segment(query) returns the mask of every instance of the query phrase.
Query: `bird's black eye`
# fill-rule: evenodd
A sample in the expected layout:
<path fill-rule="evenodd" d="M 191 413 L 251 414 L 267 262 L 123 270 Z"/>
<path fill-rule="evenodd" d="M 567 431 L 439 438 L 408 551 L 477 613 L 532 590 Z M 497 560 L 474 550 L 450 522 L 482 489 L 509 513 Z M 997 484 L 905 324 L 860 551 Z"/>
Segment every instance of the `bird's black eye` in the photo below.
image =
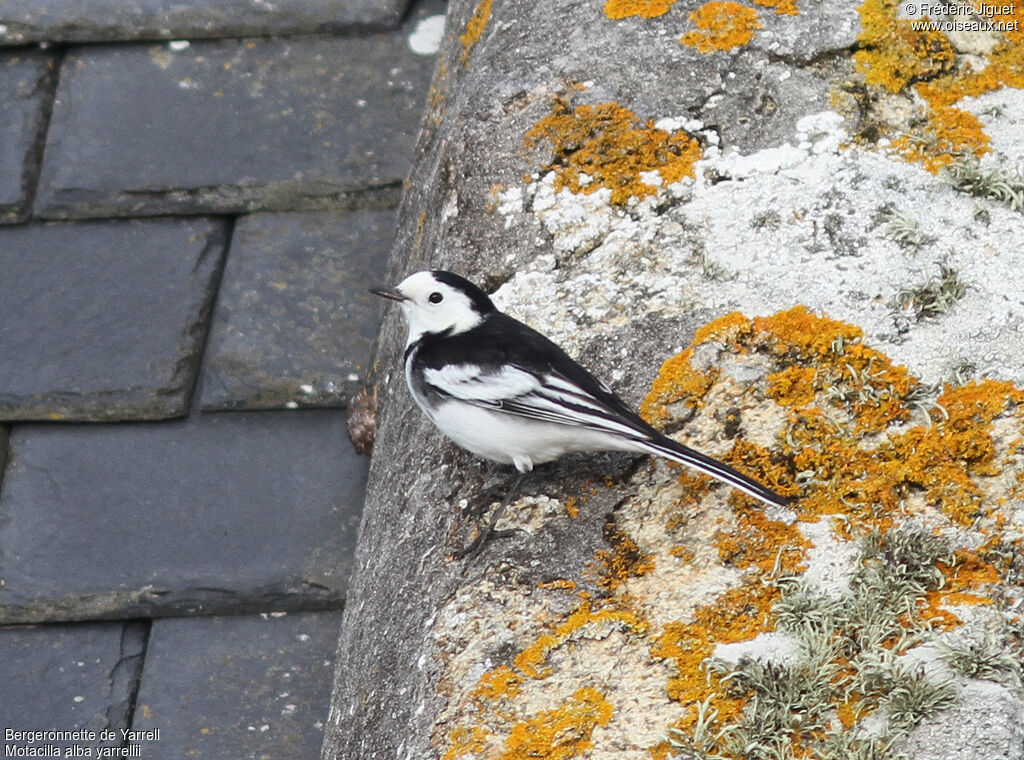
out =
<path fill-rule="evenodd" d="M 438 292 L 434 292 L 429 295 L 428 299 L 430 302 L 435 304 L 440 303 L 443 299 L 442 293 Z"/>

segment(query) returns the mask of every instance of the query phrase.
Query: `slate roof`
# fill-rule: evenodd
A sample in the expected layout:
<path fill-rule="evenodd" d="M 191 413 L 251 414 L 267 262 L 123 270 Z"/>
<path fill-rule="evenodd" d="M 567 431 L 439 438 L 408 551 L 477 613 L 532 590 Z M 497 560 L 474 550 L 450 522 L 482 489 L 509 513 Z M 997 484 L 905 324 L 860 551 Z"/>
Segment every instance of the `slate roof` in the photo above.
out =
<path fill-rule="evenodd" d="M 94 0 L 4 0 L 0 5 L 0 680 L 0 727 L 18 732 L 93 730 L 95 740 L 3 739 L 15 747 L 127 745 L 119 729 L 160 732 L 135 736 L 144 758 L 318 758 L 341 616 L 368 466 L 346 437 L 344 408 L 367 379 L 381 308 L 364 289 L 385 276 L 398 203 L 435 61 L 409 44 L 420 21 L 445 12 L 438 0 L 291 0 L 207 0 L 195 4 L 150 0 L 128 4 Z"/>

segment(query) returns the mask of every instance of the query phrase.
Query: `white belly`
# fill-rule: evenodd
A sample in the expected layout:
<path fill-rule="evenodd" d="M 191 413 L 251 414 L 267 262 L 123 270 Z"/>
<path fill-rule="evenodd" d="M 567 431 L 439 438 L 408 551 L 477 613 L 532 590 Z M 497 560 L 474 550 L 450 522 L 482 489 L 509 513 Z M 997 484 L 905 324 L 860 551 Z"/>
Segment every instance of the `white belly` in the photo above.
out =
<path fill-rule="evenodd" d="M 532 420 L 505 413 L 492 411 L 462 402 L 449 401 L 440 405 L 428 413 L 435 425 L 458 445 L 483 458 L 504 464 L 512 464 L 521 472 L 530 471 L 534 465 L 551 461 L 567 453 L 582 451 L 635 450 L 628 441 L 609 434 L 576 427 Z"/>

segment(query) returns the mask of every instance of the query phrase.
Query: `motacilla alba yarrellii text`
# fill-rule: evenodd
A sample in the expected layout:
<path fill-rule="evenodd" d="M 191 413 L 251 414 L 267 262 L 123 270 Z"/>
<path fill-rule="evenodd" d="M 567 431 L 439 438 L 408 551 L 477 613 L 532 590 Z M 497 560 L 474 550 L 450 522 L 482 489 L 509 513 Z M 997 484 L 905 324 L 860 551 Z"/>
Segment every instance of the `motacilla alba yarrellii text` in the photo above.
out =
<path fill-rule="evenodd" d="M 654 454 L 688 466 L 717 479 L 769 505 L 786 505 L 788 500 L 731 467 L 675 441 L 654 429 L 604 385 L 550 340 L 528 326 L 497 310 L 487 295 L 471 282 L 450 272 L 436 270 L 413 273 L 394 288 L 373 288 L 370 292 L 399 302 L 410 328 L 404 358 L 406 381 L 417 404 L 439 429 L 460 446 L 486 459 L 514 466 L 521 474 L 570 452 L 619 451 Z"/>

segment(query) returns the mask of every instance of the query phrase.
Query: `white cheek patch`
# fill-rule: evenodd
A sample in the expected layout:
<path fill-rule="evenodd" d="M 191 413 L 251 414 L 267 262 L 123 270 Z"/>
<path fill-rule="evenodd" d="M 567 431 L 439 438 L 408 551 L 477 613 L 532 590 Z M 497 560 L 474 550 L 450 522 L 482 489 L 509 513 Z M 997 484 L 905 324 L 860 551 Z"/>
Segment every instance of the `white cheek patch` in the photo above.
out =
<path fill-rule="evenodd" d="M 465 295 L 446 288 L 444 300 L 436 304 L 429 301 L 429 294 L 422 292 L 406 293 L 410 300 L 402 303 L 404 315 L 409 325 L 410 334 L 409 343 L 413 342 L 423 334 L 432 333 L 436 334 L 446 331 L 450 334 L 461 334 L 479 325 L 483 318 L 473 307 L 471 302 Z M 441 292 L 436 285 L 429 292 Z"/>

